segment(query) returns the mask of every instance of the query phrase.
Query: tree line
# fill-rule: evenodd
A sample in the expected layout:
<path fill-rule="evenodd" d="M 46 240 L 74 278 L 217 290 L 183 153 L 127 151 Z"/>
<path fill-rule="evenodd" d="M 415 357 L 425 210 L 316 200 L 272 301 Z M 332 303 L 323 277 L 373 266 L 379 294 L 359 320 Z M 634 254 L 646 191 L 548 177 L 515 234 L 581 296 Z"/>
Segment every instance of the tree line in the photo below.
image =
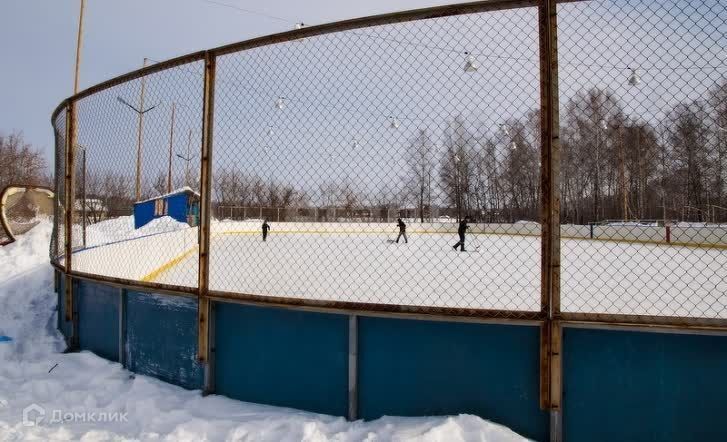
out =
<path fill-rule="evenodd" d="M 561 222 L 580 224 L 610 220 L 648 220 L 727 221 L 727 196 L 725 190 L 727 150 L 727 81 L 723 80 L 702 98 L 674 104 L 659 115 L 642 116 L 628 115 L 623 104 L 612 91 L 595 88 L 582 91 L 561 104 L 560 165 Z M 496 128 L 482 128 L 460 116 L 455 117 L 436 136 L 430 129 L 421 129 L 410 139 L 402 151 L 405 167 L 394 176 L 383 176 L 377 189 L 365 189 L 350 179 L 322 180 L 316 183 L 280 182 L 230 168 L 216 169 L 213 174 L 213 206 L 288 208 L 341 208 L 343 216 L 367 210 L 372 213 L 406 208 L 413 209 L 421 222 L 444 213 L 456 218 L 469 215 L 482 222 L 538 221 L 540 210 L 540 110 L 532 110 L 522 117 L 508 119 Z M 89 173 L 86 178 L 86 196 L 103 200 L 111 215 L 131 212 L 133 179 L 118 172 Z M 144 198 L 166 193 L 166 176 L 161 173 L 144 190 Z M 198 190 L 199 182 L 196 172 L 193 176 L 175 177 L 175 186 L 187 185 Z M 383 173 L 372 166 L 371 174 Z"/>

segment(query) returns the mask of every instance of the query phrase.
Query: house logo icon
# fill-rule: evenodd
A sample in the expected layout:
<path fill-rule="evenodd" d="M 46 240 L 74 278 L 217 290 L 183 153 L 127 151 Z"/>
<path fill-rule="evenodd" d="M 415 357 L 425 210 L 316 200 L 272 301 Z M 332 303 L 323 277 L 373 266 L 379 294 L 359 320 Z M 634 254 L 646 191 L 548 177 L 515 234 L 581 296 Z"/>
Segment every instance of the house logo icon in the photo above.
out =
<path fill-rule="evenodd" d="M 33 403 L 23 409 L 22 416 L 22 424 L 25 426 L 36 426 L 42 422 L 45 416 L 45 409 L 37 404 Z"/>

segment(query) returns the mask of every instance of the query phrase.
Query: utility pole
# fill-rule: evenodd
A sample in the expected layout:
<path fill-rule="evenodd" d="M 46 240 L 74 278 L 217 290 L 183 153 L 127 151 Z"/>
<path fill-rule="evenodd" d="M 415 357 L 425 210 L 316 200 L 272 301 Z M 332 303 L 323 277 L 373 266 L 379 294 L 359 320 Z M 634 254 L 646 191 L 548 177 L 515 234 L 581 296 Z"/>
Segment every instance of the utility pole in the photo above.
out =
<path fill-rule="evenodd" d="M 74 95 L 78 93 L 79 87 L 80 68 L 81 54 L 82 37 L 83 27 L 83 20 L 85 8 L 85 0 L 81 0 L 80 5 L 79 20 L 77 37 L 76 60 L 75 66 L 74 89 Z"/>
<path fill-rule="evenodd" d="M 139 109 L 143 111 L 138 113 L 137 143 L 136 179 L 135 190 L 136 201 L 141 201 L 141 163 L 142 149 L 143 127 L 143 115 L 145 92 L 145 76 L 143 76 L 141 80 L 140 103 Z M 147 61 L 146 56 L 143 61 L 143 67 L 146 67 Z"/>
<path fill-rule="evenodd" d="M 178 153 L 177 152 L 176 156 L 185 161 L 184 186 L 192 187 L 190 182 L 191 178 L 190 169 L 190 161 L 194 158 L 191 154 L 192 129 L 189 129 L 188 141 L 187 146 L 187 156 L 184 156 Z"/>
<path fill-rule="evenodd" d="M 171 117 L 170 133 L 169 146 L 168 171 L 167 188 L 167 192 L 170 193 L 172 192 L 172 168 L 173 146 L 174 133 L 175 119 L 175 111 L 176 103 L 172 102 Z"/>
<path fill-rule="evenodd" d="M 117 100 L 137 113 L 138 117 L 137 138 L 137 153 L 136 166 L 135 193 L 136 201 L 141 200 L 141 181 L 142 151 L 143 129 L 143 115 L 157 107 L 156 105 L 144 110 L 145 86 L 146 79 L 143 75 L 141 79 L 140 104 L 138 108 L 119 96 L 117 96 Z M 143 67 L 146 67 L 148 59 L 144 57 Z"/>

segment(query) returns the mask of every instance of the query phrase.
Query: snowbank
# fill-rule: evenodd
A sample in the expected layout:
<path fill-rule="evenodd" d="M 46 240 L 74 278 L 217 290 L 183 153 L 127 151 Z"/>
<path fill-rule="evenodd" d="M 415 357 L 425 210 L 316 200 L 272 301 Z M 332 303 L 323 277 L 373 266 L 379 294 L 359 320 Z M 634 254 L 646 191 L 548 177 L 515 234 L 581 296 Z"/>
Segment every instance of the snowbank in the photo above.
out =
<path fill-rule="evenodd" d="M 53 274 L 47 257 L 51 226 L 46 223 L 36 227 L 13 244 L 0 249 L 0 334 L 11 337 L 12 341 L 0 343 L 0 435 L 3 440 L 52 439 L 112 440 L 136 439 L 296 441 L 399 440 L 447 441 L 515 441 L 524 439 L 508 429 L 473 416 L 406 418 L 387 417 L 371 422 L 347 422 L 341 418 L 234 401 L 220 396 L 202 397 L 198 391 L 188 391 L 145 376 L 134 376 L 119 365 L 100 358 L 88 352 L 63 354 L 63 341 L 56 329 L 56 296 L 53 290 Z M 35 403 L 46 414 L 36 426 L 26 426 L 23 422 L 23 409 Z M 55 413 L 65 416 L 86 417 L 83 421 L 77 418 L 59 422 L 52 421 Z M 97 422 L 101 416 L 116 416 L 116 421 Z M 112 220 L 122 227 L 125 220 Z"/>
<path fill-rule="evenodd" d="M 99 245 L 122 241 L 156 234 L 176 231 L 189 228 L 188 224 L 180 222 L 168 216 L 157 218 L 138 229 L 134 229 L 134 220 L 133 216 L 125 216 L 117 218 L 109 219 L 87 226 L 87 247 L 91 247 Z M 80 235 L 81 231 L 73 233 Z"/>

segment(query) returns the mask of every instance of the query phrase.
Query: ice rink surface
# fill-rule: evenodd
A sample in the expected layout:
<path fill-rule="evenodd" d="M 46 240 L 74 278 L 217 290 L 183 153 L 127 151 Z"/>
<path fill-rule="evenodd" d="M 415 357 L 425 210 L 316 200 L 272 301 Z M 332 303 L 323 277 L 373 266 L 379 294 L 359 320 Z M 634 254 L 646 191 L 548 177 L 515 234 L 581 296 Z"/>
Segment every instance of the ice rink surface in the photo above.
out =
<path fill-rule="evenodd" d="M 258 232 L 217 232 L 211 237 L 210 286 L 212 290 L 258 295 L 370 303 L 503 310 L 538 311 L 540 302 L 540 237 L 488 234 L 468 235 L 467 253 L 455 252 L 452 248 L 458 237 L 451 233 L 409 233 L 409 243 L 392 243 L 396 233 L 278 232 L 274 230 L 265 243 Z M 721 249 L 619 242 L 563 239 L 562 244 L 562 310 L 568 312 L 608 313 L 718 318 L 727 318 L 727 250 Z M 193 253 L 154 277 L 154 282 L 194 286 L 197 280 L 197 256 Z"/>

